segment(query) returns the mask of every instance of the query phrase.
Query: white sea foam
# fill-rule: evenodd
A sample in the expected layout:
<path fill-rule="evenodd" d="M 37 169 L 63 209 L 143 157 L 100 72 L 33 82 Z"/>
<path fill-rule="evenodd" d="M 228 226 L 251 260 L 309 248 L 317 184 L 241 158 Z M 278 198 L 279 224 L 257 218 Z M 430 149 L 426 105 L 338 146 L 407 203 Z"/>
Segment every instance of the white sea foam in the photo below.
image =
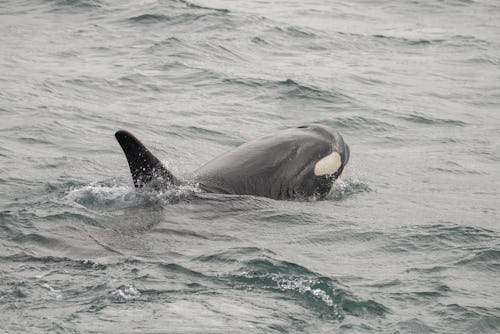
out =
<path fill-rule="evenodd" d="M 123 286 L 112 292 L 112 296 L 113 295 L 121 299 L 127 300 L 139 297 L 141 294 L 137 288 L 131 285 L 129 286 Z"/>
<path fill-rule="evenodd" d="M 327 306 L 335 306 L 332 297 L 330 296 L 323 290 L 314 286 L 320 283 L 317 279 L 311 278 L 302 277 L 288 278 L 284 278 L 276 275 L 271 278 L 276 282 L 279 289 L 284 290 L 292 290 L 304 294 L 309 292 L 310 293 L 324 302 Z"/>
<path fill-rule="evenodd" d="M 150 189 L 146 187 L 138 190 L 128 185 L 119 185 L 91 184 L 89 185 L 70 189 L 65 197 L 68 200 L 82 205 L 87 207 L 115 206 L 129 205 L 132 203 L 149 202 L 153 202 L 161 204 L 170 204 L 175 203 L 192 198 L 195 194 L 201 191 L 197 185 L 189 184 L 173 187 L 166 189 L 156 190 Z"/>
<path fill-rule="evenodd" d="M 134 189 L 129 186 L 108 186 L 97 184 L 92 184 L 86 186 L 75 188 L 71 188 L 65 198 L 74 201 L 78 201 L 78 200 L 91 197 L 100 200 L 109 200 L 124 199 Z"/>

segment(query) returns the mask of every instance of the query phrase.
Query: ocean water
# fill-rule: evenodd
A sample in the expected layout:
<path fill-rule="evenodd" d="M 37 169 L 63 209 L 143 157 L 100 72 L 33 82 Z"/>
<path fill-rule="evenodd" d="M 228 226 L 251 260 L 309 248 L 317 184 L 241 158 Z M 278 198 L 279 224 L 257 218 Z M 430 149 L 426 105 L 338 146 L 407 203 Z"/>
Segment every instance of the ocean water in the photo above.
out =
<path fill-rule="evenodd" d="M 500 2 L 493 0 L 344 1 L 292 0 L 268 1 L 189 0 L 133 1 L 91 0 L 0 1 L 0 331 L 4 333 L 332 333 L 500 333 Z M 120 128 L 133 132 L 179 176 L 188 179 L 192 171 L 210 159 L 249 140 L 278 130 L 310 123 L 326 124 L 339 130 L 352 150 L 346 178 L 326 200 L 278 201 L 257 197 L 202 194 L 193 185 L 159 192 L 135 192 L 126 161 L 113 133 Z"/>

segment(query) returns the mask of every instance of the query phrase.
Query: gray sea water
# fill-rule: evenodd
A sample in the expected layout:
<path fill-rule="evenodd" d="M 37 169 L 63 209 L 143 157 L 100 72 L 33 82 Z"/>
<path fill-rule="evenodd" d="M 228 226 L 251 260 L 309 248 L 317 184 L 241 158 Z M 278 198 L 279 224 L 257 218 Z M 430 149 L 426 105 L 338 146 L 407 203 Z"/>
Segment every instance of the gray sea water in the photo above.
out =
<path fill-rule="evenodd" d="M 294 0 L 267 1 L 191 0 L 112 1 L 108 0 L 2 0 L 0 8 L 0 333 L 225 333 L 500 333 L 500 2 L 493 0 L 344 1 Z M 136 193 L 121 149 L 112 134 L 122 128 L 135 134 L 178 175 L 186 178 L 201 164 L 249 140 L 278 130 L 310 123 L 326 124 L 339 130 L 352 150 L 347 177 L 326 200 L 278 201 L 248 196 L 207 195 L 189 186 L 162 192 Z"/>

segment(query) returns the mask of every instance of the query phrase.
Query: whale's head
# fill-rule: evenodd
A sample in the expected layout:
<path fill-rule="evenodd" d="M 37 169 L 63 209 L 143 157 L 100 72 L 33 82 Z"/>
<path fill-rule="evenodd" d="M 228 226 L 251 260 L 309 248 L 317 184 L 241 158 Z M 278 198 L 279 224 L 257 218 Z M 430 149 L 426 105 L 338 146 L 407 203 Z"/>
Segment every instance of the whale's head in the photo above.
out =
<path fill-rule="evenodd" d="M 349 160 L 350 152 L 349 147 L 345 142 L 342 136 L 335 130 L 326 126 L 313 124 L 315 125 L 304 125 L 297 128 L 307 132 L 310 136 L 314 137 L 314 146 L 309 147 L 309 152 L 302 153 L 302 159 L 308 159 L 308 161 L 304 161 L 303 173 L 301 173 L 303 177 L 302 182 L 307 188 L 316 188 L 315 194 L 322 196 L 328 194 L 332 188 L 333 182 L 341 176 Z"/>

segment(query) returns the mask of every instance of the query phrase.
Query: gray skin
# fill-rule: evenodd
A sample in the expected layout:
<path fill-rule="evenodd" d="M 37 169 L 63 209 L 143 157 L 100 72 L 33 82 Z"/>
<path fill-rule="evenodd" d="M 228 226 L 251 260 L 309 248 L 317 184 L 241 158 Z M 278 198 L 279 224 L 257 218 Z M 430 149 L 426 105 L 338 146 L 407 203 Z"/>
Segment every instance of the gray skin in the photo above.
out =
<path fill-rule="evenodd" d="M 195 171 L 193 181 L 204 191 L 212 193 L 261 196 L 276 199 L 286 199 L 305 198 L 313 196 L 323 197 L 328 194 L 334 181 L 342 172 L 349 159 L 349 148 L 339 133 L 330 127 L 319 125 L 306 125 L 277 132 L 246 143 L 210 161 Z M 160 189 L 182 184 L 180 180 L 173 176 L 150 151 L 130 133 L 120 130 L 115 135 L 127 158 L 136 189 L 148 185 L 155 189 Z M 336 151 L 341 156 L 341 165 L 334 174 L 315 176 L 314 169 L 316 162 Z"/>

